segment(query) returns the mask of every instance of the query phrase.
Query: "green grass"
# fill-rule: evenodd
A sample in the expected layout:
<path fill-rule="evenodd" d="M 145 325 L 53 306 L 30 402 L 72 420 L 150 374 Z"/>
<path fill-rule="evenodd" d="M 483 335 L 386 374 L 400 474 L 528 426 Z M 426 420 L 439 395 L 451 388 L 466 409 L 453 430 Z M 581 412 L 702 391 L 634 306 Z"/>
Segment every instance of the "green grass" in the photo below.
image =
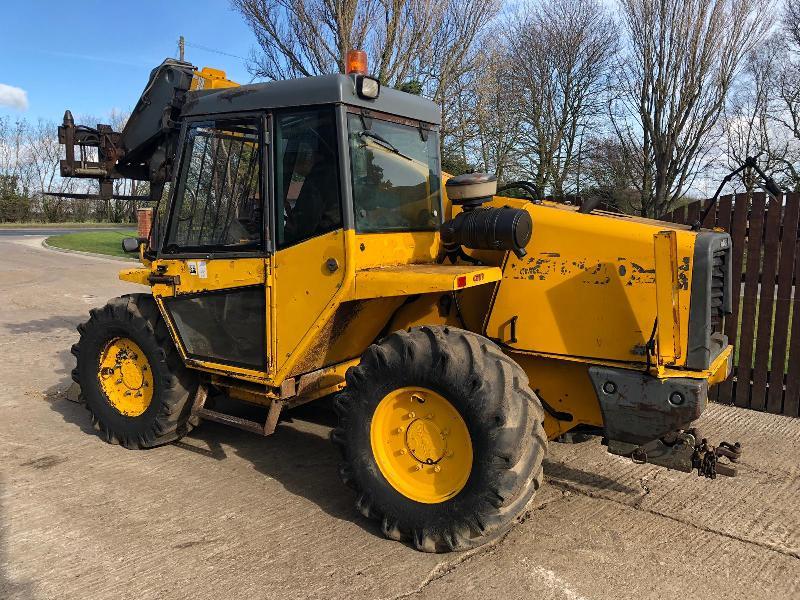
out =
<path fill-rule="evenodd" d="M 127 254 L 122 251 L 121 243 L 123 238 L 135 236 L 137 230 L 131 229 L 117 231 L 93 231 L 58 235 L 47 238 L 47 244 L 56 247 L 71 250 L 75 250 L 122 257 L 131 257 L 136 255 Z"/>
<path fill-rule="evenodd" d="M 753 345 L 751 361 L 752 366 L 756 364 L 756 348 L 758 336 L 758 324 L 760 308 L 760 298 L 756 298 L 755 307 Z M 774 339 L 775 317 L 776 306 L 773 304 L 771 331 L 773 335 L 770 341 L 770 345 L 768 357 L 768 365 L 772 365 L 772 354 Z M 743 318 L 744 296 L 740 297 L 738 330 L 741 331 L 741 326 Z M 787 348 L 785 360 L 784 372 L 788 372 L 789 364 L 789 356 L 788 347 L 791 335 L 787 337 Z M 734 351 L 734 365 L 739 365 L 739 340 L 737 335 L 737 344 Z M 787 330 L 791 333 L 792 329 L 792 323 L 794 316 L 793 312 L 790 308 Z"/>
<path fill-rule="evenodd" d="M 106 228 L 110 229 L 124 227 L 129 227 L 134 224 L 127 223 L 91 222 L 62 222 L 54 223 L 32 222 L 5 222 L 0 224 L 0 229 L 13 229 L 20 228 L 33 229 L 37 228 L 56 229 Z"/>

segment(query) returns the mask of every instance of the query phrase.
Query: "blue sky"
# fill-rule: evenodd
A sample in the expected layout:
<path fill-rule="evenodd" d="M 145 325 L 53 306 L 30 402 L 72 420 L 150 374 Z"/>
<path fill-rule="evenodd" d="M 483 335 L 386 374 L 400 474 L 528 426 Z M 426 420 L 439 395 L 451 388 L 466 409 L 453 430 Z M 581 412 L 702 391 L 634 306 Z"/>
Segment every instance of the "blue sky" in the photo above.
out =
<path fill-rule="evenodd" d="M 197 67 L 210 66 L 226 70 L 230 79 L 247 84 L 251 79 L 242 60 L 194 47 L 198 45 L 246 58 L 256 41 L 242 18 L 231 9 L 227 0 L 208 1 L 172 0 L 167 1 L 139 0 L 134 2 L 107 0 L 11 0 L 4 3 L 0 29 L 0 117 L 60 120 L 68 107 L 76 115 L 106 116 L 112 109 L 130 111 L 147 81 L 149 71 L 167 57 L 177 57 L 177 40 L 181 34 L 187 39 L 186 58 Z M 23 89 L 27 96 L 27 109 L 20 108 L 19 93 L 4 86 Z"/>

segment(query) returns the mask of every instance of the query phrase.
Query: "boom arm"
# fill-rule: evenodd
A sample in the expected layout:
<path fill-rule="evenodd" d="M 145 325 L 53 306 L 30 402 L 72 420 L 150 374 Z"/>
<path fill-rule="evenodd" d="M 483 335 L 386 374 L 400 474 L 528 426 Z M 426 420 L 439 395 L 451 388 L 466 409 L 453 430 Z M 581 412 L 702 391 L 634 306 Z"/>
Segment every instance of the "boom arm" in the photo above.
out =
<path fill-rule="evenodd" d="M 59 142 L 65 146 L 65 159 L 60 162 L 61 176 L 96 179 L 100 182 L 100 198 L 111 198 L 113 180 L 125 178 L 150 182 L 150 200 L 158 200 L 161 196 L 164 184 L 171 176 L 171 170 L 179 128 L 179 116 L 189 91 L 194 89 L 227 87 L 238 85 L 226 79 L 224 72 L 207 68 L 199 71 L 190 63 L 171 59 L 167 59 L 150 73 L 149 80 L 123 130 L 117 133 L 108 125 L 99 125 L 95 128 L 75 124 L 70 110 L 65 111 L 63 124 L 58 128 Z M 97 161 L 88 160 L 89 148 L 97 148 Z"/>

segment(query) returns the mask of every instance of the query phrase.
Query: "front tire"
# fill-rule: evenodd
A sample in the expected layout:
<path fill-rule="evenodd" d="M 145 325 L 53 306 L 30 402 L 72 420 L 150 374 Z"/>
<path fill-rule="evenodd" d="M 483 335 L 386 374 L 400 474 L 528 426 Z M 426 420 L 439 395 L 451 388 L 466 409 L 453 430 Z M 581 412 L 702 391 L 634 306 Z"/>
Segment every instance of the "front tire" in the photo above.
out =
<path fill-rule="evenodd" d="M 78 326 L 81 340 L 71 348 L 78 363 L 71 376 L 81 387 L 81 398 L 91 415 L 93 426 L 107 442 L 120 444 L 128 448 L 150 448 L 179 439 L 191 429 L 189 421 L 190 400 L 197 387 L 196 376 L 183 365 L 153 298 L 146 294 L 132 294 L 110 300 L 106 307 L 90 310 L 90 320 Z"/>
<path fill-rule="evenodd" d="M 502 536 L 527 508 L 542 480 L 542 464 L 547 442 L 542 425 L 544 417 L 540 402 L 528 385 L 526 373 L 494 343 L 474 333 L 454 328 L 426 326 L 392 334 L 366 350 L 359 365 L 346 372 L 347 386 L 334 402 L 340 421 L 332 436 L 344 459 L 339 471 L 344 482 L 358 492 L 356 506 L 364 516 L 379 520 L 384 534 L 394 540 L 409 541 L 420 551 L 437 552 L 470 549 Z"/>

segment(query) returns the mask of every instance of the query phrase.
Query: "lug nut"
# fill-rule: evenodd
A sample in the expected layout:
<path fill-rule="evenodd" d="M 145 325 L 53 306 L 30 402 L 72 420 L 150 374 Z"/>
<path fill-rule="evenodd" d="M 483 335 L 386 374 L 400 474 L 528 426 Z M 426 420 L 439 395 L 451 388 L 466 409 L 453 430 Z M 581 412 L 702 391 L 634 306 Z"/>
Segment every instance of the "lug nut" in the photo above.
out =
<path fill-rule="evenodd" d="M 441 467 L 437 464 L 438 465 L 435 465 L 433 470 L 437 473 L 441 471 Z"/>
<path fill-rule="evenodd" d="M 414 468 L 415 471 L 419 471 L 423 468 L 421 464 L 417 464 Z"/>
<path fill-rule="evenodd" d="M 403 428 L 402 427 L 398 427 L 397 429 L 396 427 L 395 433 L 399 434 L 403 432 Z"/>
<path fill-rule="evenodd" d="M 415 411 L 414 413 L 413 411 L 408 413 L 408 418 L 411 419 L 415 418 Z"/>
<path fill-rule="evenodd" d="M 405 455 L 407 452 L 404 447 L 399 450 L 399 454 L 401 455 Z"/>

